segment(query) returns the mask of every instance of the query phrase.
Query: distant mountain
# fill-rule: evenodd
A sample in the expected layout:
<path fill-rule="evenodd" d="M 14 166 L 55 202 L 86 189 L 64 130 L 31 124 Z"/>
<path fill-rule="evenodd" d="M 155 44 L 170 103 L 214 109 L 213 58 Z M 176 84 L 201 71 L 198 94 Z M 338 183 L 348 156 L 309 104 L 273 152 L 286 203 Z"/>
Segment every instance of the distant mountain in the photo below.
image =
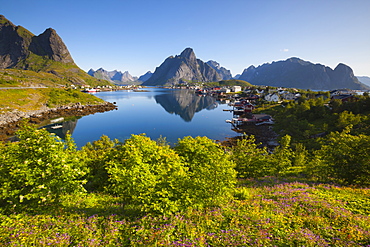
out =
<path fill-rule="evenodd" d="M 239 74 L 235 75 L 232 79 L 234 79 L 238 80 L 240 78 L 241 74 Z"/>
<path fill-rule="evenodd" d="M 217 62 L 212 60 L 209 60 L 209 61 L 205 63 L 209 65 L 217 71 L 220 76 L 221 76 L 222 80 L 228 80 L 232 79 L 232 75 L 230 71 L 223 67 Z"/>
<path fill-rule="evenodd" d="M 174 57 L 172 56 L 168 57 L 159 67 L 158 66 L 152 76 L 146 81 L 142 84 L 147 86 L 164 85 L 172 85 L 191 81 L 194 82 L 203 82 L 220 81 L 222 78 L 217 72 L 216 70 L 206 63 L 196 58 L 194 51 L 190 48 L 186 48 L 181 54 Z"/>
<path fill-rule="evenodd" d="M 11 69 L 30 70 L 38 72 L 48 72 L 60 78 L 59 84 L 63 82 L 68 84 L 72 83 L 81 85 L 86 84 L 99 84 L 98 80 L 93 80 L 75 64 L 66 46 L 54 29 L 50 28 L 46 29 L 42 34 L 36 36 L 22 26 L 16 26 L 2 15 L 0 15 L 0 69 Z"/>
<path fill-rule="evenodd" d="M 90 75 L 98 79 L 101 79 L 110 81 L 116 84 L 129 83 L 138 81 L 138 78 L 136 77 L 131 76 L 129 72 L 127 71 L 126 70 L 123 74 L 121 71 L 113 70 L 115 71 L 107 71 L 102 68 L 99 68 L 99 69 L 95 71 L 96 70 L 90 69 L 87 73 Z"/>
<path fill-rule="evenodd" d="M 251 66 L 243 71 L 243 72 L 239 79 L 244 80 L 254 85 L 262 85 L 280 87 L 286 87 L 319 90 L 328 90 L 341 88 L 356 89 L 368 89 L 369 87 L 361 83 L 354 75 L 352 69 L 348 66 L 341 63 L 333 70 L 326 66 L 320 64 L 316 64 L 293 57 L 288 59 L 287 60 L 264 64 L 257 67 Z"/>
<path fill-rule="evenodd" d="M 144 82 L 148 80 L 153 74 L 151 71 L 146 72 L 144 75 L 143 75 L 139 77 L 138 81 Z"/>
<path fill-rule="evenodd" d="M 357 76 L 357 79 L 362 83 L 368 86 L 370 86 L 370 77 L 364 76 Z"/>

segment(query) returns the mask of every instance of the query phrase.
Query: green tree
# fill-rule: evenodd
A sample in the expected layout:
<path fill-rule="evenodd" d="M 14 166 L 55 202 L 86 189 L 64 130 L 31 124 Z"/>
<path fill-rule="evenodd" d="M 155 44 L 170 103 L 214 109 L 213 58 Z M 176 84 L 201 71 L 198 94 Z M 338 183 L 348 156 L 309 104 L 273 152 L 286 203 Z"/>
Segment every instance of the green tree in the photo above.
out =
<path fill-rule="evenodd" d="M 0 149 L 0 203 L 3 208 L 10 210 L 18 210 L 24 208 L 23 205 L 29 208 L 35 207 L 41 205 L 49 205 L 57 203 L 62 195 L 69 193 L 84 192 L 82 185 L 85 181 L 81 178 L 85 175 L 86 171 L 76 154 L 76 148 L 72 139 L 67 135 L 65 142 L 43 129 L 38 130 L 31 126 L 24 126 L 16 133 L 20 141 L 15 143 L 1 144 Z"/>
<path fill-rule="evenodd" d="M 238 177 L 243 178 L 253 178 L 271 175 L 273 174 L 271 163 L 268 158 L 268 153 L 266 148 L 257 148 L 261 144 L 256 144 L 254 136 L 249 136 L 248 138 L 244 138 L 240 140 L 238 140 L 236 145 L 232 147 L 232 159 L 237 164 L 235 168 L 238 174 Z"/>
<path fill-rule="evenodd" d="M 185 208 L 191 206 L 191 207 L 200 208 L 208 206 L 218 206 L 230 199 L 232 196 L 236 182 L 236 177 L 235 164 L 231 159 L 230 155 L 223 150 L 220 145 L 216 143 L 212 140 L 206 137 L 198 137 L 195 138 L 191 137 L 185 137 L 177 142 L 174 148 L 177 154 L 181 156 L 187 172 L 186 180 L 184 180 L 182 194 L 184 195 L 183 200 Z"/>
<path fill-rule="evenodd" d="M 292 162 L 294 155 L 291 148 L 290 147 L 291 137 L 290 135 L 286 135 L 281 138 L 279 144 L 281 144 L 277 147 L 276 147 L 271 157 L 273 163 L 274 171 L 275 169 L 274 174 L 279 175 L 286 175 L 290 173 L 292 168 Z"/>
<path fill-rule="evenodd" d="M 349 134 L 350 130 L 350 126 L 341 132 L 333 132 L 323 139 L 321 149 L 315 152 L 316 156 L 320 157 L 320 161 L 316 170 L 320 173 L 326 173 L 328 177 L 332 178 L 338 182 L 345 184 L 366 186 L 370 185 L 370 137 L 366 135 L 358 135 L 356 136 Z"/>
<path fill-rule="evenodd" d="M 181 206 L 181 186 L 186 176 L 185 169 L 182 164 L 179 156 L 168 146 L 158 146 L 157 143 L 144 135 L 132 135 L 131 138 L 126 140 L 123 145 L 117 146 L 111 156 L 111 160 L 108 164 L 108 169 L 109 179 L 111 183 L 110 191 L 122 197 L 125 202 L 138 207 L 143 211 L 149 212 L 166 213 L 170 213 L 180 210 Z"/>
<path fill-rule="evenodd" d="M 103 191 L 109 185 L 107 169 L 107 163 L 109 162 L 111 154 L 118 143 L 118 140 L 110 140 L 108 136 L 103 135 L 99 140 L 89 143 L 82 147 L 81 151 L 79 151 L 80 157 L 84 157 L 83 158 L 86 164 L 89 169 L 89 172 L 86 177 L 87 181 L 85 188 L 90 191 Z"/>

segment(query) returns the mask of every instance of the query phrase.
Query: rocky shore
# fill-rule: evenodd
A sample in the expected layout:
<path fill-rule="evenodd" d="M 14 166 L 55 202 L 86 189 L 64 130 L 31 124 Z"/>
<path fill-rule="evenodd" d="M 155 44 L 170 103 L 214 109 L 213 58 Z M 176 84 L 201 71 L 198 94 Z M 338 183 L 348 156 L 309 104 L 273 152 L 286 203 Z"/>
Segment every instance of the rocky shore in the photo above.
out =
<path fill-rule="evenodd" d="M 55 118 L 59 117 L 78 116 L 83 116 L 93 114 L 99 112 L 104 112 L 116 109 L 118 107 L 114 104 L 107 102 L 103 102 L 105 103 L 94 105 L 83 105 L 79 103 L 67 106 L 62 106 L 55 108 L 45 108 L 34 111 L 23 112 L 15 110 L 11 112 L 0 114 L 0 140 L 7 140 L 11 136 L 13 136 L 16 131 L 20 126 L 21 122 L 25 119 L 28 119 L 29 123 L 38 124 L 46 120 Z"/>

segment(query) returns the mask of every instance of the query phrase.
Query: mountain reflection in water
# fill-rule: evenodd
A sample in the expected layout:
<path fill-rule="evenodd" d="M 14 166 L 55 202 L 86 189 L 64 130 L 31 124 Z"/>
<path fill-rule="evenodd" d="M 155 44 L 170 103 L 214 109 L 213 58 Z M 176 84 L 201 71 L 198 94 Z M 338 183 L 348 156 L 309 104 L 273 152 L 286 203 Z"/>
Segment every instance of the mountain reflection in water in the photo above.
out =
<path fill-rule="evenodd" d="M 90 142 L 97 140 L 103 135 L 107 136 L 111 139 L 117 139 L 122 142 L 131 137 L 132 134 L 136 135 L 144 133 L 153 140 L 164 136 L 169 143 L 174 144 L 180 139 L 186 136 L 205 136 L 214 140 L 224 140 L 229 137 L 233 137 L 240 134 L 234 132 L 231 127 L 225 120 L 233 117 L 229 111 L 223 111 L 223 109 L 232 109 L 226 103 L 224 104 L 209 96 L 197 96 L 193 90 L 182 90 L 158 88 L 148 88 L 138 92 L 125 90 L 106 92 L 99 92 L 94 95 L 108 102 L 115 102 L 117 106 L 117 110 L 83 116 L 77 120 L 61 122 L 48 125 L 48 130 L 65 139 L 66 131 L 70 131 L 74 140 L 79 148 Z M 54 125 L 63 125 L 59 128 L 50 129 Z"/>
<path fill-rule="evenodd" d="M 196 112 L 198 112 L 204 109 L 213 109 L 218 106 L 214 97 L 208 96 L 200 96 L 196 95 L 193 91 L 185 90 L 174 90 L 169 93 L 157 95 L 155 97 L 156 102 L 162 106 L 168 113 L 179 115 L 184 121 L 189 122 L 192 120 Z"/>

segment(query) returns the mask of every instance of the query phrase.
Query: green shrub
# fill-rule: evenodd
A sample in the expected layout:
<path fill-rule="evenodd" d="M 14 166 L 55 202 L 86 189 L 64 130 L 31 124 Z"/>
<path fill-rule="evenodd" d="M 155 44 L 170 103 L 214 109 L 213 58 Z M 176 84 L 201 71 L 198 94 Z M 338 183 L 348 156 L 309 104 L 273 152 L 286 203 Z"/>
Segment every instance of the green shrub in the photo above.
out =
<path fill-rule="evenodd" d="M 370 137 L 365 135 L 359 135 L 355 136 L 350 134 L 350 126 L 342 132 L 333 132 L 323 139 L 322 140 L 322 145 L 321 149 L 315 152 L 315 156 L 318 157 L 316 164 L 312 165 L 316 171 L 316 175 L 322 179 L 326 179 L 321 175 L 325 175 L 328 177 L 333 179 L 338 182 L 348 185 L 370 186 Z"/>
<path fill-rule="evenodd" d="M 109 185 L 108 181 L 107 164 L 109 162 L 110 156 L 118 142 L 118 140 L 110 140 L 108 136 L 103 135 L 100 139 L 91 143 L 90 142 L 83 146 L 79 153 L 80 157 L 84 157 L 84 160 L 89 170 L 89 172 L 86 177 L 87 181 L 85 188 L 89 191 L 104 191 Z"/>
<path fill-rule="evenodd" d="M 182 185 L 184 190 L 182 190 L 184 206 L 189 207 L 200 208 L 210 206 L 218 206 L 227 201 L 231 198 L 236 181 L 235 163 L 231 159 L 230 155 L 223 150 L 220 145 L 216 143 L 212 140 L 206 137 L 198 137 L 194 138 L 186 137 L 178 141 L 174 149 L 182 158 L 183 162 L 187 169 L 187 174 L 186 179 Z"/>
<path fill-rule="evenodd" d="M 250 137 L 238 140 L 236 145 L 232 147 L 232 158 L 236 165 L 235 169 L 238 173 L 238 178 L 255 178 L 264 176 L 268 176 L 273 174 L 273 172 L 266 148 L 258 148 L 258 144 L 256 144 L 254 136 L 248 136 Z"/>
<path fill-rule="evenodd" d="M 112 155 L 112 159 L 108 165 L 108 169 L 109 179 L 112 184 L 110 191 L 120 196 L 128 203 L 141 207 L 141 211 L 167 213 L 179 210 L 181 197 L 180 185 L 186 175 L 185 170 L 178 155 L 171 149 L 167 146 L 158 146 L 155 141 L 143 135 L 132 135 L 132 137 L 116 148 Z"/>
<path fill-rule="evenodd" d="M 213 141 L 205 137 L 190 138 L 186 137 L 179 141 L 173 150 L 167 145 L 159 145 L 154 141 L 143 135 L 133 135 L 122 145 L 117 147 L 112 153 L 111 160 L 108 165 L 109 180 L 111 184 L 110 191 L 122 197 L 126 203 L 139 206 L 142 211 L 160 213 L 170 213 L 183 210 L 190 207 L 195 208 L 200 208 L 219 205 L 231 198 L 234 191 L 235 177 L 234 163 L 230 160 L 230 156 L 222 150 L 220 146 Z"/>
<path fill-rule="evenodd" d="M 20 141 L 15 143 L 1 144 L 0 149 L 0 204 L 5 210 L 16 211 L 25 207 L 35 208 L 39 205 L 51 205 L 59 202 L 60 196 L 64 194 L 84 191 L 82 186 L 83 182 L 81 178 L 85 173 L 85 171 L 76 155 L 75 145 L 71 139 L 67 137 L 65 142 L 43 129 L 37 131 L 34 127 L 28 126 L 24 126 L 16 133 Z"/>

